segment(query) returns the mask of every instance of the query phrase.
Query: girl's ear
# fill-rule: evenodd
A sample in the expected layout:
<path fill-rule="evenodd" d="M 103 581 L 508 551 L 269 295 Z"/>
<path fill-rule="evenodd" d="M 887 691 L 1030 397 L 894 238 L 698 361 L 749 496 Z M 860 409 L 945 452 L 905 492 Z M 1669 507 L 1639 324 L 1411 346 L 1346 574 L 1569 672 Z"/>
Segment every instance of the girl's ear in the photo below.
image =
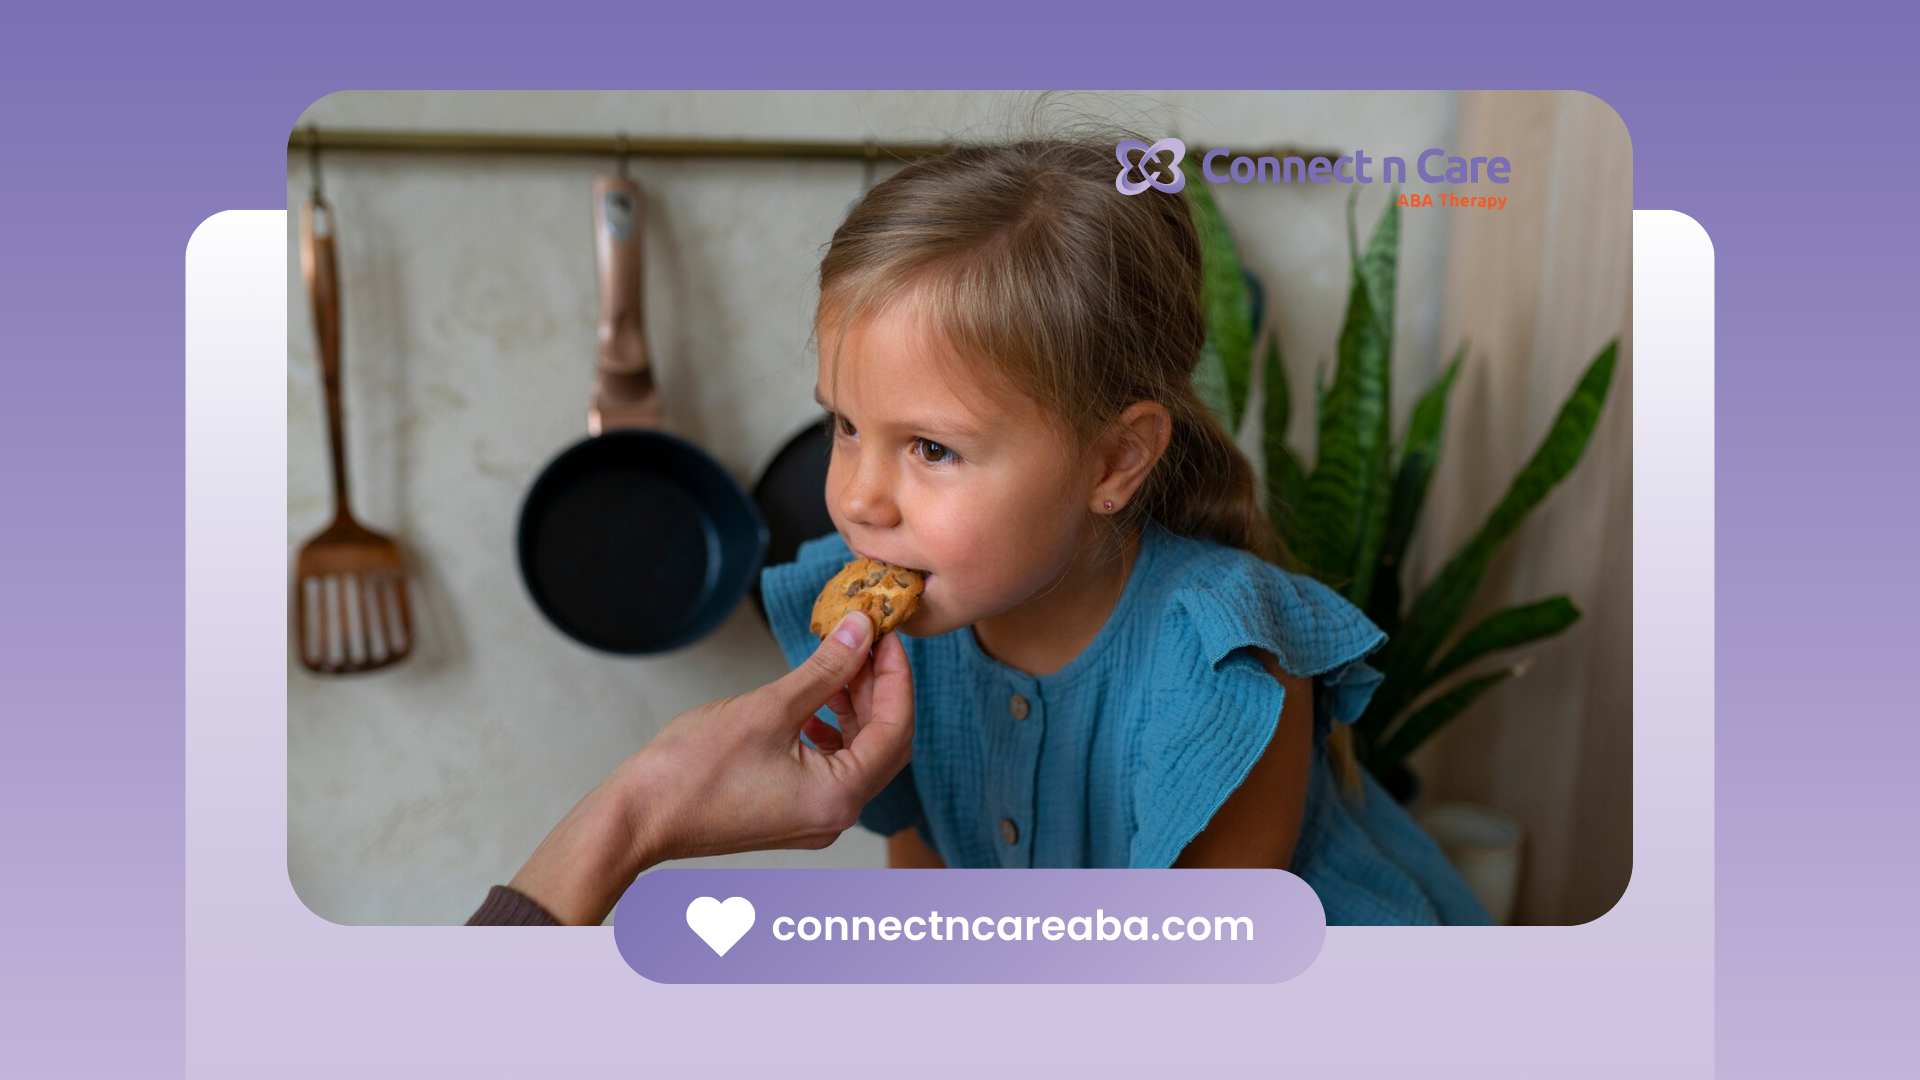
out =
<path fill-rule="evenodd" d="M 1116 514 L 1133 496 L 1167 448 L 1171 438 L 1171 415 L 1164 406 L 1155 401 L 1140 401 L 1131 405 L 1121 413 L 1103 441 L 1099 472 L 1091 495 L 1092 507 L 1096 513 Z"/>

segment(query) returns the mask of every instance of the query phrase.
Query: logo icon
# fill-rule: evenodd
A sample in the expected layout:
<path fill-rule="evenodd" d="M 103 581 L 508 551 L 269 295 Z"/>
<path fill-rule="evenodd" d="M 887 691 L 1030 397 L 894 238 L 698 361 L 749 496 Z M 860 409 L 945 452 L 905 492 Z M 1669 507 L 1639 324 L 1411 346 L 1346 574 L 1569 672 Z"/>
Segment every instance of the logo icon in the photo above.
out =
<path fill-rule="evenodd" d="M 1181 139 L 1168 137 L 1149 145 L 1133 139 L 1123 140 L 1116 145 L 1116 157 L 1122 167 L 1116 179 L 1116 187 L 1122 194 L 1133 195 L 1151 188 L 1168 193 L 1177 193 L 1184 189 L 1186 178 L 1178 166 L 1187 151 Z M 1156 174 L 1161 168 L 1172 173 L 1172 178 L 1169 182 L 1159 179 Z M 1171 160 L 1164 163 L 1157 160 L 1163 151 L 1171 152 Z M 1137 152 L 1141 155 L 1137 163 L 1130 159 L 1130 152 Z M 1135 181 L 1129 179 L 1129 173 L 1137 173 L 1143 179 Z"/>
<path fill-rule="evenodd" d="M 720 956 L 724 956 L 753 926 L 756 914 L 753 906 L 745 897 L 732 896 L 723 903 L 710 896 L 703 896 L 692 900 L 686 911 L 686 923 Z"/>

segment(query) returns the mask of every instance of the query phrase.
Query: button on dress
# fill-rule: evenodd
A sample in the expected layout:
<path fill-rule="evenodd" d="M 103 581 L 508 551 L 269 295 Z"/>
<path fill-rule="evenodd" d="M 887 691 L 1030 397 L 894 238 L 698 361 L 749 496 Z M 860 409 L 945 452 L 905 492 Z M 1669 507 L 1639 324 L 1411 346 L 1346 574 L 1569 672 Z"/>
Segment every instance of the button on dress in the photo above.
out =
<path fill-rule="evenodd" d="M 911 764 L 864 808 L 861 824 L 886 836 L 911 826 L 954 868 L 1169 867 L 1244 779 L 1274 733 L 1285 692 L 1247 647 L 1269 650 L 1287 672 L 1315 682 L 1314 738 L 1307 802 L 1290 870 L 1316 889 L 1331 924 L 1488 924 L 1489 916 L 1435 844 L 1369 775 L 1359 800 L 1341 794 L 1323 747 L 1331 725 L 1357 719 L 1382 677 L 1362 660 L 1386 638 L 1355 606 L 1313 578 L 1289 573 L 1249 553 L 1148 523 L 1124 592 L 1102 629 L 1080 654 L 1053 674 L 1033 676 L 995 660 L 981 649 L 970 626 L 931 638 L 901 637 L 913 669 L 917 716 Z M 795 561 L 763 571 L 762 586 L 771 625 L 789 664 L 799 665 L 818 645 L 808 625 L 817 592 L 853 555 L 836 533 L 803 544 Z"/>

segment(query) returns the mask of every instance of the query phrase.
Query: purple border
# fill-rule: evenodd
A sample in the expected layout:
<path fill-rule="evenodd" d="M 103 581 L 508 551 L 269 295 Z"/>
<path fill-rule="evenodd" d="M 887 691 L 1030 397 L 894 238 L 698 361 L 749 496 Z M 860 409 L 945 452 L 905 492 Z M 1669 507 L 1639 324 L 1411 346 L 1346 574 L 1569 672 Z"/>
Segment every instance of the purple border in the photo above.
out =
<path fill-rule="evenodd" d="M 13 509 L 6 550 L 21 582 L 7 643 L 11 747 L 1 788 L 14 868 L 4 918 L 37 931 L 11 949 L 9 1027 L 32 1036 L 12 1057 L 81 1072 L 143 1072 L 182 1057 L 183 875 L 181 251 L 195 225 L 221 209 L 283 205 L 282 141 L 294 117 L 331 87 L 495 78 L 506 55 L 517 83 L 579 79 L 590 25 L 632 25 L 636 69 L 660 83 L 793 82 L 816 76 L 821 55 L 863 55 L 862 82 L 1081 83 L 1105 77 L 1112 56 L 1139 56 L 1164 78 L 1281 77 L 1304 84 L 1372 79 L 1446 85 L 1488 75 L 1510 83 L 1584 86 L 1623 115 L 1637 150 L 1635 207 L 1684 209 L 1714 237 L 1718 256 L 1718 664 L 1718 1053 L 1729 1075 L 1839 1073 L 1893 1059 L 1900 975 L 1868 973 L 1912 933 L 1881 929 L 1905 916 L 1837 918 L 1836 899 L 1905 894 L 1914 877 L 1878 825 L 1913 817 L 1902 790 L 1920 735 L 1874 674 L 1890 661 L 1916 590 L 1900 543 L 1913 513 L 1891 468 L 1915 376 L 1891 324 L 1914 220 L 1898 196 L 1916 155 L 1897 106 L 1893 28 L 1884 24 L 1842 49 L 1786 19 L 1742 26 L 1661 6 L 1657 29 L 1638 29 L 1616 8 L 1564 18 L 1490 8 L 1374 10 L 1356 48 L 1299 49 L 1284 42 L 1354 40 L 1352 13 L 1264 7 L 1192 17 L 1193 46 L 1165 54 L 1165 10 L 1074 23 L 1023 8 L 1016 36 L 984 7 L 967 20 L 891 7 L 883 20 L 768 17 L 758 44 L 742 41 L 737 10 L 706 16 L 601 4 L 534 28 L 469 5 L 439 13 L 344 4 L 321 13 L 246 9 L 245 32 L 159 8 L 124 14 L 43 8 L 9 20 L 3 129 L 13 150 L 0 181 L 12 218 L 1 291 L 11 362 L 1 430 Z M 1870 198 L 1851 174 L 1894 185 L 1852 222 L 1834 220 Z M 100 940 L 100 961 L 73 955 L 72 937 Z M 1833 576 L 1886 550 L 1888 569 Z M 1885 538 L 1861 559 L 1843 537 Z M 1787 586 L 1788 567 L 1826 578 Z"/>

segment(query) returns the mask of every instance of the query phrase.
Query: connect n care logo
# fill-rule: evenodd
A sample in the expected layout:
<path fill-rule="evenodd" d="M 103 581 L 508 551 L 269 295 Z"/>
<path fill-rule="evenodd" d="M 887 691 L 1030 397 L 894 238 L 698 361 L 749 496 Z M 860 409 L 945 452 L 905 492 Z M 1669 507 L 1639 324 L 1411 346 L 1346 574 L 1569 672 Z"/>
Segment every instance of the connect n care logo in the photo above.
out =
<path fill-rule="evenodd" d="M 1170 137 L 1159 140 L 1150 146 L 1137 140 L 1130 139 L 1119 142 L 1116 149 L 1116 156 L 1121 168 L 1116 179 L 1116 187 L 1122 194 L 1133 195 L 1151 188 L 1168 193 L 1177 193 L 1183 190 L 1187 179 L 1178 166 L 1187 151 L 1182 140 Z M 1157 160 L 1162 152 L 1171 152 L 1171 159 L 1163 164 Z M 1143 178 L 1139 181 L 1129 180 L 1129 175 L 1136 172 Z M 1163 180 L 1155 174 L 1171 173 L 1171 180 Z M 1138 162 L 1130 159 L 1130 153 L 1140 154 Z"/>
<path fill-rule="evenodd" d="M 1277 148 L 1267 153 L 1239 153 L 1226 149 L 1195 151 L 1201 179 L 1210 184 L 1245 184 L 1291 183 L 1340 184 L 1407 183 L 1409 161 L 1399 156 L 1372 157 L 1359 148 L 1346 155 L 1337 151 L 1311 151 Z M 1116 179 L 1116 189 L 1129 197 L 1151 189 L 1173 194 L 1183 190 L 1188 179 L 1179 166 L 1188 153 L 1184 141 L 1169 136 L 1149 145 L 1131 138 L 1116 144 L 1116 158 L 1121 167 Z M 1479 185 L 1482 179 L 1497 186 L 1512 182 L 1512 163 L 1504 156 L 1453 156 L 1439 148 L 1429 148 L 1415 156 L 1413 170 L 1423 183 Z M 1441 205 L 1504 208 L 1507 200 L 1504 196 L 1461 196 L 1444 192 L 1401 195 L 1399 205 Z M 1369 175 L 1368 167 L 1378 165 L 1380 176 Z"/>

